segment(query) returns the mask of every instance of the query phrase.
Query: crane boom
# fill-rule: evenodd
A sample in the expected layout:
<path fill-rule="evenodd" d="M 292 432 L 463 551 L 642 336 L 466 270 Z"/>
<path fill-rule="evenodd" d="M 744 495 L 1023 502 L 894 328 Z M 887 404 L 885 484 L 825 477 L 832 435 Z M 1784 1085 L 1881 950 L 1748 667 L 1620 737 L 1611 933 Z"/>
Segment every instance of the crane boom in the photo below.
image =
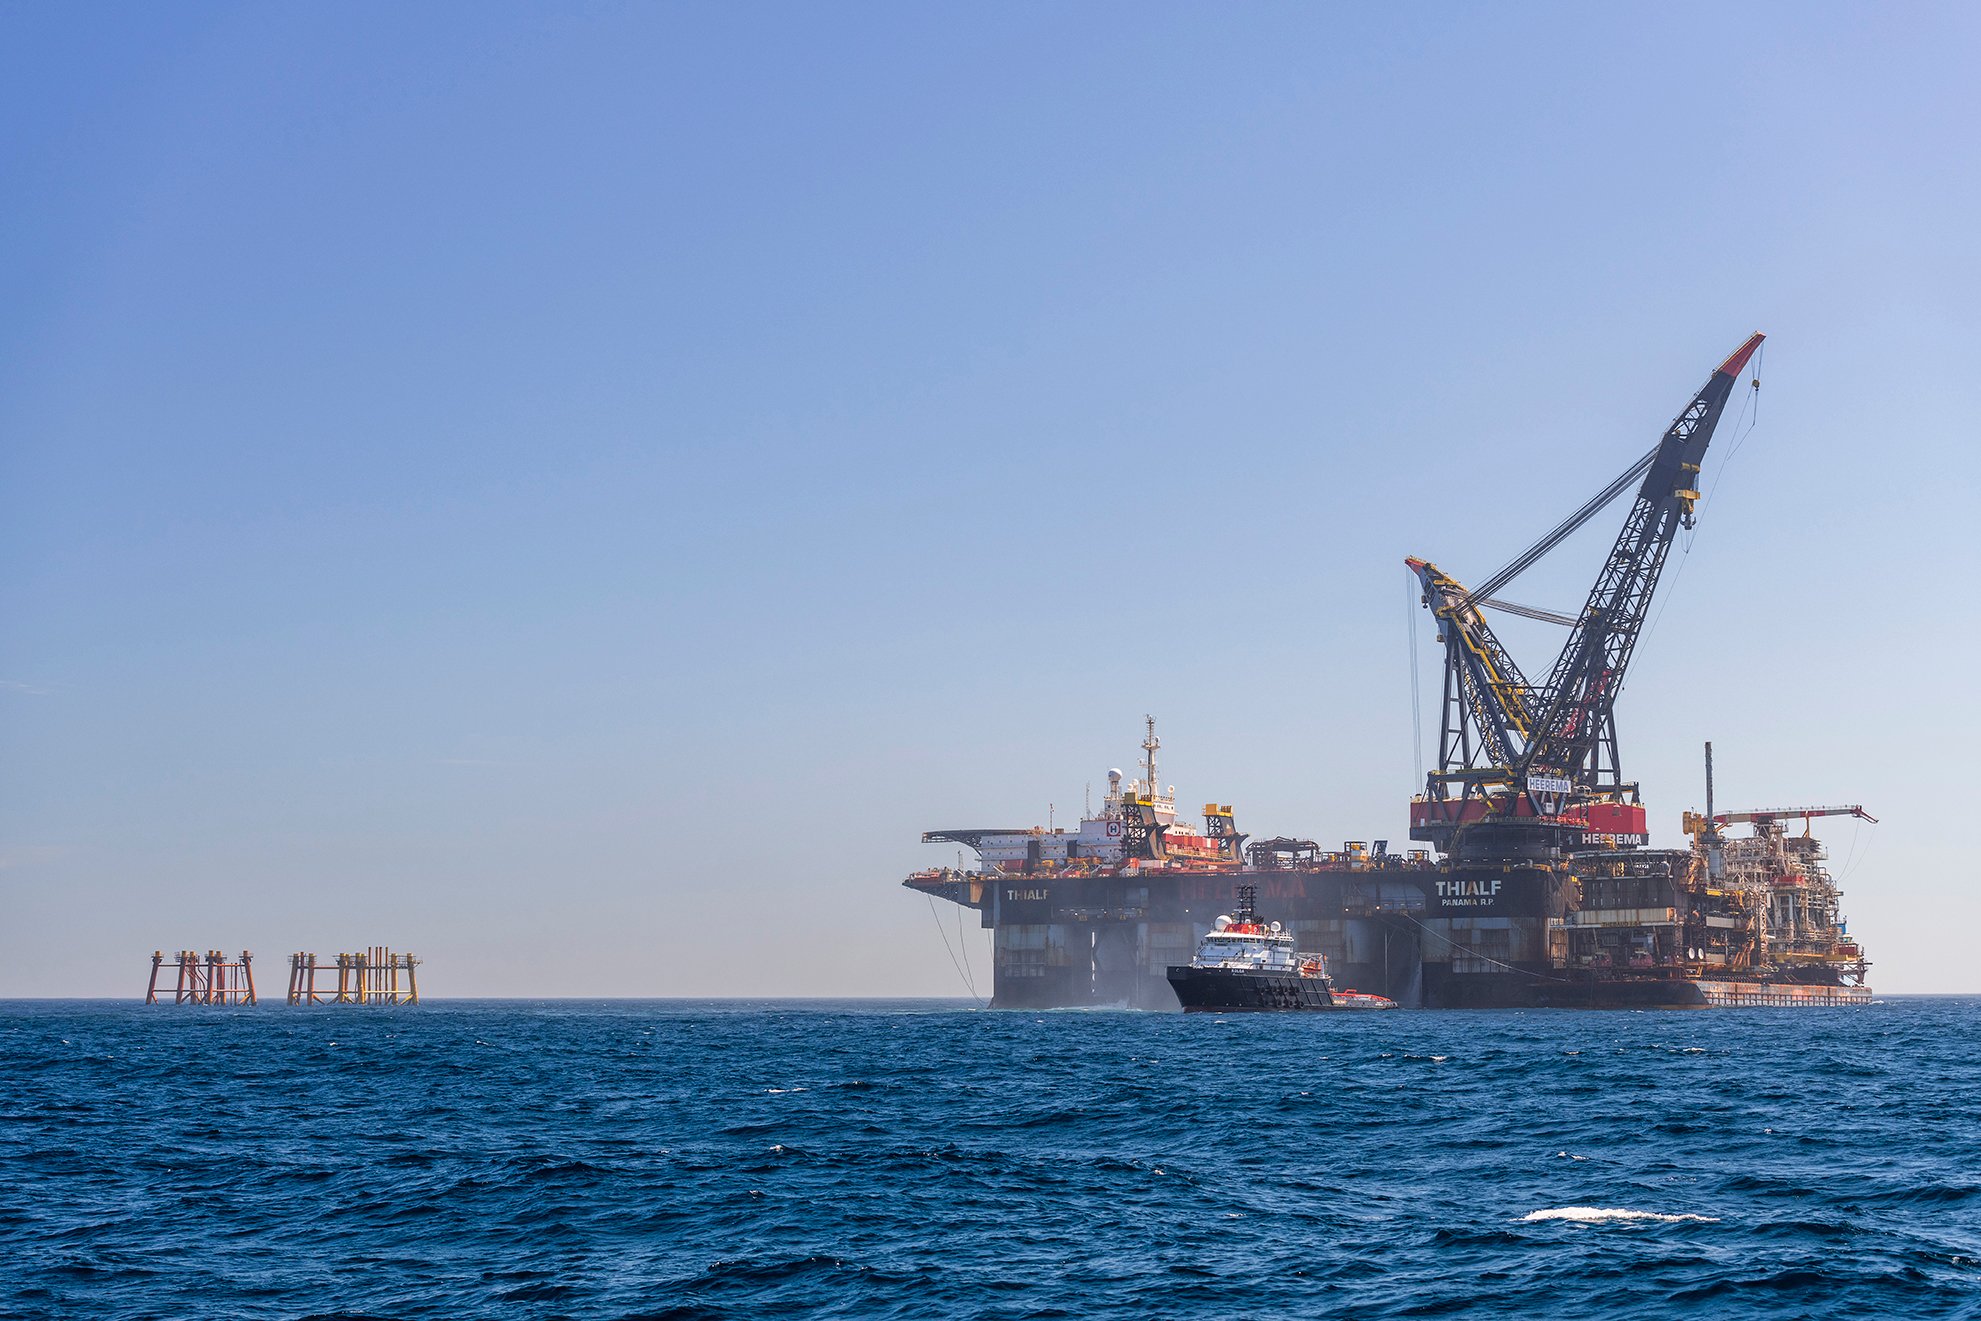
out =
<path fill-rule="evenodd" d="M 1716 368 L 1649 452 L 1482 584 L 1470 589 L 1421 558 L 1407 560 L 1446 647 L 1438 764 L 1412 808 L 1412 837 L 1476 858 L 1544 856 L 1585 837 L 1613 840 L 1646 835 L 1635 786 L 1622 780 L 1615 728 L 1615 703 L 1677 530 L 1693 527 L 1702 459 L 1740 375 L 1765 339 L 1756 332 Z M 1582 609 L 1573 617 L 1501 600 L 1498 591 L 1634 486 L 1636 496 Z M 1488 626 L 1486 608 L 1568 626 L 1569 635 L 1543 684 L 1532 684 Z"/>
<path fill-rule="evenodd" d="M 1773 822 L 1788 819 L 1806 819 L 1833 816 L 1851 816 L 1874 824 L 1878 821 L 1860 805 L 1841 805 L 1759 809 L 1720 813 L 1711 816 L 1710 820 L 1716 827 L 1739 823 Z"/>
<path fill-rule="evenodd" d="M 1521 777 L 1534 772 L 1571 778 L 1585 792 L 1613 789 L 1622 783 L 1613 708 L 1672 542 L 1679 528 L 1693 526 L 1702 459 L 1739 375 L 1765 338 L 1756 332 L 1714 371 L 1670 426 L 1652 456 L 1631 509 L 1571 633 L 1540 692 L 1535 732 L 1513 769 Z"/>
<path fill-rule="evenodd" d="M 1474 763 L 1471 733 L 1476 730 L 1480 742 L 1476 750 L 1491 767 L 1511 767 L 1526 743 L 1531 723 L 1528 706 L 1533 687 L 1491 629 L 1473 597 L 1457 581 L 1428 562 L 1413 557 L 1405 560 L 1422 585 L 1424 602 L 1433 613 L 1447 650 L 1445 702 L 1459 707 L 1457 722 L 1447 719 L 1440 754 L 1441 765 Z"/>

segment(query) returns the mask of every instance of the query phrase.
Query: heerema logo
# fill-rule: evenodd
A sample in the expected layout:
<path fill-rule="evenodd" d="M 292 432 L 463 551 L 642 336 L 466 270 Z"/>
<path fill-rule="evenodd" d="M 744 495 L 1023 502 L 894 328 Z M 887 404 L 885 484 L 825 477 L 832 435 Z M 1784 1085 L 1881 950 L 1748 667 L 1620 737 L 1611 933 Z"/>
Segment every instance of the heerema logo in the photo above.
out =
<path fill-rule="evenodd" d="M 1538 813 L 1544 816 L 1551 817 L 1559 815 L 1567 799 L 1574 789 L 1573 782 L 1565 777 L 1529 774 L 1526 781 L 1529 795 Z"/>

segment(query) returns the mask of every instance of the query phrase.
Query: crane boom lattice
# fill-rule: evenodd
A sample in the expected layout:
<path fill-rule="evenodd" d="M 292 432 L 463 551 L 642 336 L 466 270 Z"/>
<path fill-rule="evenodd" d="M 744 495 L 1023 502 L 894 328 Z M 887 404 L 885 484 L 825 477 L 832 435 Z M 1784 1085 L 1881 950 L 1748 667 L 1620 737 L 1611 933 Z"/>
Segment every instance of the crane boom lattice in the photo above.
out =
<path fill-rule="evenodd" d="M 1527 816 L 1529 828 L 1551 820 L 1566 827 L 1598 829 L 1583 809 L 1596 802 L 1635 799 L 1635 786 L 1623 780 L 1615 717 L 1616 702 L 1677 531 L 1693 527 L 1703 456 L 1739 377 L 1765 337 L 1756 333 L 1723 362 L 1675 418 L 1655 448 L 1478 588 L 1469 590 L 1425 560 L 1409 558 L 1445 645 L 1444 697 L 1438 768 L 1426 780 L 1426 811 L 1413 814 L 1413 836 L 1446 847 L 1479 822 Z M 1480 607 L 1509 608 L 1493 596 L 1641 478 L 1632 505 L 1579 613 L 1570 617 L 1528 607 L 1512 607 L 1512 613 L 1569 625 L 1571 632 L 1541 685 L 1532 684 L 1485 621 Z"/>

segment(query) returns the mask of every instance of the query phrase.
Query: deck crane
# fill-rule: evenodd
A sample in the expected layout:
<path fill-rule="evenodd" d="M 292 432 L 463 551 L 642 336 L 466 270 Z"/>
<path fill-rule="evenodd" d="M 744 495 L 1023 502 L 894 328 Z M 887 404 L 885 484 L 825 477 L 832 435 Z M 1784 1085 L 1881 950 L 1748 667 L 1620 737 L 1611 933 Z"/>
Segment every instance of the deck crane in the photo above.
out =
<path fill-rule="evenodd" d="M 1755 839 L 1764 841 L 1774 861 L 1774 874 L 1784 877 L 1806 874 L 1806 869 L 1793 862 L 1791 850 L 1785 843 L 1787 836 L 1785 823 L 1800 818 L 1804 825 L 1801 841 L 1812 841 L 1811 820 L 1816 817 L 1849 816 L 1875 825 L 1878 821 L 1860 805 L 1788 807 L 1713 813 L 1709 802 L 1706 815 L 1688 811 L 1683 814 L 1683 829 L 1704 852 L 1708 874 L 1717 882 L 1725 877 L 1727 840 L 1723 830 L 1730 825 L 1744 823 L 1752 824 Z"/>
<path fill-rule="evenodd" d="M 1445 645 L 1444 707 L 1438 762 L 1412 812 L 1412 838 L 1478 857 L 1546 855 L 1590 832 L 1616 837 L 1643 833 L 1635 786 L 1622 779 L 1613 708 L 1676 532 L 1694 525 L 1702 458 L 1740 375 L 1765 338 L 1757 332 L 1715 369 L 1651 451 L 1479 587 L 1469 590 L 1423 559 L 1408 559 Z M 1572 618 L 1501 602 L 1495 594 L 1635 484 L 1638 492 L 1581 611 Z M 1482 607 L 1565 623 L 1571 633 L 1542 683 L 1529 682 L 1486 623 Z"/>
<path fill-rule="evenodd" d="M 1878 821 L 1860 805 L 1842 805 L 1838 806 L 1813 806 L 1759 809 L 1715 814 L 1710 819 L 1713 825 L 1722 827 L 1739 823 L 1776 823 L 1786 820 L 1801 819 L 1807 822 L 1815 817 L 1849 816 L 1874 824 Z"/>
<path fill-rule="evenodd" d="M 1706 806 L 1703 814 L 1686 810 L 1682 815 L 1682 829 L 1706 850 L 1710 875 L 1718 879 L 1723 870 L 1724 828 L 1734 824 L 1753 824 L 1757 836 L 1780 837 L 1783 822 L 1800 818 L 1804 823 L 1803 839 L 1811 836 L 1810 820 L 1817 817 L 1848 816 L 1876 825 L 1878 820 L 1858 804 L 1754 809 L 1729 812 L 1714 812 L 1714 763 L 1713 744 L 1709 741 L 1704 744 Z"/>

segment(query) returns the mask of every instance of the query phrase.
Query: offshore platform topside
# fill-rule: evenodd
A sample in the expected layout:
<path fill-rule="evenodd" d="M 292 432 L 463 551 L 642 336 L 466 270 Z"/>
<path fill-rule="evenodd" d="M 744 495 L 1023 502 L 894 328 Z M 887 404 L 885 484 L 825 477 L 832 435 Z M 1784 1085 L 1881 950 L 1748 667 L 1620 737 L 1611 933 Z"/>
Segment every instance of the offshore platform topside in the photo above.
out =
<path fill-rule="evenodd" d="M 1860 1004 L 1870 1001 L 1863 950 L 1849 936 L 1809 818 L 1844 813 L 1872 819 L 1855 805 L 1714 813 L 1709 744 L 1706 813 L 1684 815 L 1690 848 L 1652 850 L 1638 784 L 1622 778 L 1614 704 L 1674 537 L 1694 525 L 1702 458 L 1737 382 L 1763 340 L 1754 334 L 1714 371 L 1648 454 L 1479 587 L 1469 589 L 1425 560 L 1409 559 L 1444 649 L 1438 764 L 1409 806 L 1412 847 L 1396 853 L 1382 840 L 1325 851 L 1310 840 L 1280 838 L 1248 843 L 1229 805 L 1206 804 L 1202 828 L 1183 823 L 1156 773 L 1157 738 L 1150 718 L 1139 779 L 1109 771 L 1107 798 L 1075 828 L 933 829 L 922 840 L 960 844 L 978 853 L 976 866 L 917 871 L 905 886 L 974 909 L 993 934 L 994 1007 L 1033 1008 L 1110 1004 L 1176 1009 L 1165 969 L 1188 960 L 1202 933 L 1233 906 L 1239 884 L 1255 886 L 1260 914 L 1286 924 L 1302 952 L 1325 955 L 1337 983 L 1422 1007 L 1627 1007 Z M 1634 502 L 1580 613 L 1572 616 L 1504 602 L 1495 594 L 1635 484 Z M 1569 631 L 1544 680 L 1530 681 L 1486 621 L 1486 609 L 1554 623 Z M 1728 838 L 1726 827 L 1745 822 L 1752 837 Z"/>

